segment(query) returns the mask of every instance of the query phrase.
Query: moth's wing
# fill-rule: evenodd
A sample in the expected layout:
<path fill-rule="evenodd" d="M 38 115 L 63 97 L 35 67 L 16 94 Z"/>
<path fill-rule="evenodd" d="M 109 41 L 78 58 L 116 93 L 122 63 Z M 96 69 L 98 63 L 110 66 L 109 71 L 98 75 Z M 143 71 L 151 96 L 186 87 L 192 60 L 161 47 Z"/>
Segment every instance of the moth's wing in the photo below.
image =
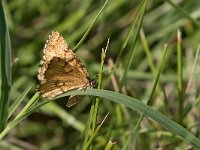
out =
<path fill-rule="evenodd" d="M 45 54 L 43 55 L 46 61 L 50 61 L 53 57 L 58 57 L 62 59 L 67 61 L 74 57 L 74 53 L 69 47 L 64 38 L 57 32 L 55 32 L 53 31 L 49 37 L 49 38 L 46 43 L 44 49 L 43 53 Z"/>
<path fill-rule="evenodd" d="M 40 82 L 44 82 L 45 78 L 45 72 L 47 68 L 49 63 L 53 58 L 54 57 L 58 57 L 66 61 L 68 61 L 72 59 L 77 56 L 73 53 L 73 52 L 69 47 L 62 36 L 57 32 L 54 32 L 54 31 L 49 35 L 49 39 L 47 40 L 43 50 L 43 58 L 40 63 L 40 65 L 38 71 L 38 78 Z"/>
<path fill-rule="evenodd" d="M 39 92 L 44 96 L 50 98 L 52 98 L 63 93 L 68 91 L 73 90 L 80 88 L 86 87 L 91 84 L 90 83 L 87 72 L 83 65 L 82 64 L 77 58 L 75 59 L 73 59 L 67 62 L 57 57 L 53 57 L 49 64 L 48 64 L 47 68 L 45 72 L 45 77 L 44 82 L 41 82 L 38 87 L 37 90 Z"/>
<path fill-rule="evenodd" d="M 70 49 L 62 36 L 57 32 L 52 32 L 52 33 L 46 43 L 44 48 L 43 55 L 38 72 L 38 78 L 40 82 L 40 83 L 37 88 L 37 91 L 41 93 L 44 97 L 52 98 L 65 92 L 86 86 L 90 83 L 87 70 L 86 69 L 81 62 L 77 57 L 74 52 Z"/>

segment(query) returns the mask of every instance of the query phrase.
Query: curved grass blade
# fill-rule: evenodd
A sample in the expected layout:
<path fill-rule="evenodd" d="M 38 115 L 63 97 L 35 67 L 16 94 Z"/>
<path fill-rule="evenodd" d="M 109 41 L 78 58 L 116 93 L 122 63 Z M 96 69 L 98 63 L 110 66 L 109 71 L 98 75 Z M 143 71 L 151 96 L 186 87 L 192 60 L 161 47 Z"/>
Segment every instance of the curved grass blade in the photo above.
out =
<path fill-rule="evenodd" d="M 122 104 L 134 110 L 144 114 L 144 115 L 149 117 L 151 118 L 170 131 L 174 134 L 176 134 L 180 136 L 183 140 L 197 148 L 200 148 L 200 140 L 196 137 L 190 132 L 186 129 L 180 125 L 173 121 L 168 118 L 161 113 L 155 110 L 149 106 L 144 104 L 138 100 L 129 96 L 114 92 L 105 90 L 93 89 L 88 89 L 84 91 L 82 91 L 78 90 L 69 92 L 57 97 L 55 100 L 65 96 L 76 95 L 86 95 L 99 96 L 101 97 L 117 103 Z M 0 139 L 1 139 L 15 126 L 20 122 L 27 116 L 39 108 L 47 103 L 52 102 L 50 101 L 46 101 L 42 103 L 34 107 L 33 107 L 28 111 L 19 117 L 13 122 L 9 123 L 5 130 L 0 134 Z M 40 97 L 38 96 L 40 95 L 36 94 L 36 98 Z"/>
<path fill-rule="evenodd" d="M 78 91 L 78 90 L 66 93 L 58 97 L 59 98 L 64 96 L 75 95 L 86 95 L 99 96 L 101 97 L 117 103 L 125 105 L 125 106 L 144 114 L 144 115 L 149 117 L 153 119 L 153 120 L 157 122 L 164 127 L 174 134 L 176 134 L 180 136 L 183 140 L 197 148 L 200 148 L 200 139 L 199 139 L 196 137 L 189 131 L 177 123 L 171 120 L 165 116 L 161 113 L 155 110 L 149 106 L 145 104 L 134 98 L 130 97 L 129 96 L 114 92 L 105 90 L 92 89 L 88 89 L 85 91 Z"/>

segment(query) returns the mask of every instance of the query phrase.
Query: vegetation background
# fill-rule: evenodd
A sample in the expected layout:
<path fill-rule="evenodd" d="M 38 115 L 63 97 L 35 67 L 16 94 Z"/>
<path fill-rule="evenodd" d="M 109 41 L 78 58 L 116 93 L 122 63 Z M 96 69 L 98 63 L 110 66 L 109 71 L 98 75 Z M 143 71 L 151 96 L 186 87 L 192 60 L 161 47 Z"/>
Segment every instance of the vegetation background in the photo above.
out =
<path fill-rule="evenodd" d="M 7 25 L 10 35 L 12 57 L 10 66 L 12 71 L 12 78 L 10 96 L 10 106 L 20 99 L 18 106 L 9 118 L 8 122 L 14 120 L 19 113 L 35 94 L 35 89 L 37 85 L 37 71 L 42 55 L 44 46 L 49 34 L 53 31 L 59 31 L 72 49 L 77 48 L 77 54 L 87 69 L 91 78 L 98 74 L 102 67 L 101 62 L 102 48 L 106 48 L 108 38 L 110 38 L 104 64 L 104 70 L 102 76 L 102 88 L 111 91 L 115 91 L 135 98 L 145 104 L 151 105 L 152 108 L 162 113 L 166 117 L 178 123 L 198 138 L 200 137 L 200 107 L 199 103 L 200 99 L 199 95 L 200 83 L 199 77 L 200 71 L 199 49 L 200 35 L 200 2 L 197 0 L 186 1 L 182 0 L 154 0 L 150 1 L 128 0 L 109 0 L 104 8 L 105 0 L 96 1 L 92 0 L 61 0 L 57 1 L 53 0 L 10 0 L 6 1 L 2 1 Z M 141 113 L 128 108 L 123 105 L 104 99 L 98 100 L 97 98 L 95 105 L 87 95 L 77 105 L 71 108 L 66 107 L 67 98 L 63 97 L 58 100 L 49 103 L 30 113 L 24 118 L 15 124 L 12 128 L 0 142 L 0 149 L 28 149 L 32 150 L 41 149 L 90 149 L 114 149 L 118 150 L 125 149 L 191 149 L 198 146 L 199 141 L 196 138 L 197 144 L 188 142 L 187 135 L 180 136 L 182 130 L 178 130 L 169 131 L 156 121 L 147 117 L 141 117 Z M 97 121 L 93 115 L 93 120 L 97 126 L 93 127 L 92 134 L 89 129 L 93 108 L 90 107 L 93 106 L 98 110 Z M 117 64 L 116 69 L 111 77 L 109 76 L 117 59 Z M 1 67 L 2 69 L 3 51 L 1 46 Z M 146 110 L 146 115 L 152 118 L 150 114 L 151 110 Z M 3 13 L 1 13 L 1 24 L 3 23 Z M 108 112 L 109 114 L 103 123 L 102 121 Z M 102 7 L 103 9 L 100 15 L 97 15 Z M 6 106 L 1 104 L 1 110 Z M 76 47 L 80 40 L 84 40 Z M 157 90 L 153 89 L 157 84 Z M 0 82 L 2 88 L 3 81 Z M 33 82 L 34 86 L 29 85 Z M 172 123 L 168 122 L 167 126 Z M 1 25 L 1 33 L 3 29 Z"/>

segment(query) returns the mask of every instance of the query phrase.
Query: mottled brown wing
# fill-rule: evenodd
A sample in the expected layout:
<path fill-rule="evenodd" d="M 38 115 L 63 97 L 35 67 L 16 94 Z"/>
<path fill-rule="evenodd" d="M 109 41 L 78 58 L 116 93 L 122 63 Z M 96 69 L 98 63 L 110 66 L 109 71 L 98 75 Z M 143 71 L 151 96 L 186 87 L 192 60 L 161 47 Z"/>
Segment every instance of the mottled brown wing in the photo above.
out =
<path fill-rule="evenodd" d="M 59 58 L 58 57 L 54 57 L 50 62 L 45 73 L 45 82 L 39 84 L 38 88 L 37 88 L 40 93 L 44 96 L 50 98 L 52 98 L 63 93 L 68 91 L 73 90 L 84 87 L 89 86 L 90 83 L 88 77 L 79 70 L 81 69 L 79 65 L 77 64 L 73 66 L 71 64 L 73 61 L 77 62 L 75 61 L 77 60 L 73 60 L 66 62 Z"/>
<path fill-rule="evenodd" d="M 49 37 L 49 39 L 45 45 L 43 59 L 40 64 L 40 66 L 38 72 L 38 78 L 40 82 L 40 83 L 37 88 L 37 91 L 41 93 L 41 95 L 50 99 L 63 93 L 72 90 L 80 88 L 83 88 L 90 85 L 88 74 L 86 69 L 81 62 L 73 52 L 68 46 L 63 37 L 57 32 L 52 32 L 52 33 Z"/>

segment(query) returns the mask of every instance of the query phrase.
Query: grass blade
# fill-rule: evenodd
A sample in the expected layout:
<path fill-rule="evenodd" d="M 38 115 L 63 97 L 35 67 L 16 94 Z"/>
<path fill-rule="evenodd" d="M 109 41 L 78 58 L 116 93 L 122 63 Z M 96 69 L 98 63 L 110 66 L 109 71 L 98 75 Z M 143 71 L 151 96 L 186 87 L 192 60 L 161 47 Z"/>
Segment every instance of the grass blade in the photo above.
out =
<path fill-rule="evenodd" d="M 166 56 L 167 50 L 167 45 L 165 45 L 163 52 L 162 58 L 161 59 L 161 63 L 159 68 L 158 71 L 155 82 L 154 83 L 150 96 L 147 102 L 147 105 L 151 106 L 153 102 L 153 96 L 155 92 L 156 88 L 158 84 L 159 78 L 160 80 L 160 75 L 163 69 Z M 144 117 L 144 114 L 142 114 L 139 119 L 135 127 L 132 131 L 132 132 L 129 137 L 126 144 L 125 145 L 123 149 L 123 150 L 127 149 L 127 147 L 129 143 L 131 140 L 132 137 L 133 139 L 134 134 L 135 136 L 141 123 Z"/>
<path fill-rule="evenodd" d="M 85 137 L 83 147 L 83 149 L 87 149 L 89 143 L 90 145 L 92 141 L 89 142 L 88 140 L 90 132 L 94 134 L 95 130 L 97 117 L 98 113 L 99 104 L 101 99 L 98 97 L 97 96 L 91 107 L 89 118 L 86 128 Z M 102 83 L 102 76 L 104 64 L 105 58 L 109 43 L 109 39 L 108 39 L 106 48 L 104 49 L 106 50 L 102 49 L 101 58 L 101 64 L 98 76 L 98 87 L 96 88 L 101 89 Z M 91 125 L 91 129 L 90 127 Z"/>
<path fill-rule="evenodd" d="M 183 115 L 184 106 L 183 87 L 183 72 L 182 68 L 183 70 L 182 59 L 183 59 L 182 56 L 182 49 L 181 45 L 182 43 L 182 39 L 180 30 L 178 30 L 177 33 L 177 72 L 178 80 L 177 78 L 178 82 L 178 91 L 179 107 L 179 117 L 178 119 L 181 124 L 183 121 L 183 117 L 182 119 Z"/>
<path fill-rule="evenodd" d="M 192 22 L 195 26 L 200 27 L 200 23 L 192 18 L 186 11 L 179 6 L 174 3 L 170 0 L 166 0 L 169 4 L 177 10 L 177 12 L 181 13 L 182 15 Z"/>
<path fill-rule="evenodd" d="M 134 35 L 132 44 L 130 52 L 128 56 L 129 56 L 127 60 L 127 61 L 124 71 L 120 84 L 119 89 L 121 92 L 121 89 L 124 84 L 125 80 L 127 76 L 127 74 L 131 66 L 135 50 L 134 52 L 134 50 L 138 36 L 143 20 L 144 15 L 145 13 L 147 2 L 146 0 L 143 3 L 143 4 L 139 12 L 137 17 L 136 18 L 135 26 L 134 26 L 136 31 Z"/>
<path fill-rule="evenodd" d="M 3 8 L 3 3 L 4 2 L 0 1 L 0 19 L 1 17 L 0 24 L 0 64 L 1 68 L 0 69 L 0 84 L 1 88 L 0 93 L 0 132 L 4 129 L 8 118 L 8 109 L 10 96 L 9 96 L 11 84 L 11 50 L 10 39 L 8 29 L 6 24 L 6 20 Z"/>
<path fill-rule="evenodd" d="M 153 119 L 153 120 L 157 122 L 164 127 L 174 134 L 176 134 L 180 136 L 183 140 L 197 148 L 200 148 L 200 139 L 199 139 L 196 137 L 189 131 L 177 123 L 163 115 L 163 114 L 155 110 L 149 106 L 145 104 L 144 105 L 141 101 L 134 98 L 130 97 L 129 96 L 114 92 L 105 90 L 91 89 L 89 89 L 85 91 L 80 91 L 76 90 L 76 91 L 69 92 L 58 97 L 58 98 L 71 95 L 88 95 L 99 96 L 108 100 L 115 102 L 119 104 L 122 104 L 134 110 L 144 114 L 144 115 L 149 117 Z"/>
<path fill-rule="evenodd" d="M 121 47 L 119 51 L 119 54 L 117 58 L 114 66 L 107 80 L 106 86 L 109 84 L 111 77 L 112 74 L 116 71 L 118 64 L 125 49 L 129 40 L 131 35 L 134 28 L 135 23 L 137 18 L 137 16 L 135 17 L 134 15 L 134 18 L 133 18 L 130 26 L 127 33 L 126 34 L 125 38 L 124 39 Z M 142 2 L 138 8 L 139 12 L 140 11 L 142 7 L 144 2 Z"/>
<path fill-rule="evenodd" d="M 75 53 L 77 51 L 80 46 L 86 38 L 89 33 L 96 22 L 103 10 L 108 2 L 108 0 L 106 0 L 104 4 L 100 10 L 96 17 L 91 24 L 83 36 L 79 42 L 75 47 L 73 50 Z"/>
<path fill-rule="evenodd" d="M 9 113 L 8 118 L 10 118 L 10 117 L 16 109 L 24 99 L 33 86 L 35 84 L 31 83 L 33 84 L 29 84 L 29 86 L 27 86 L 27 87 L 24 91 L 20 96 L 19 98 L 15 100 L 15 102 L 11 105 L 9 109 Z"/>
<path fill-rule="evenodd" d="M 40 94 L 36 93 L 27 104 L 15 118 L 16 119 L 12 120 L 0 134 L 0 140 L 13 128 L 25 118 L 34 111 L 38 109 L 39 107 L 33 107 L 33 106 L 39 99 L 39 95 Z M 39 105 L 40 107 L 47 103 L 51 101 L 47 101 Z M 37 104 L 36 106 L 38 106 Z"/>

